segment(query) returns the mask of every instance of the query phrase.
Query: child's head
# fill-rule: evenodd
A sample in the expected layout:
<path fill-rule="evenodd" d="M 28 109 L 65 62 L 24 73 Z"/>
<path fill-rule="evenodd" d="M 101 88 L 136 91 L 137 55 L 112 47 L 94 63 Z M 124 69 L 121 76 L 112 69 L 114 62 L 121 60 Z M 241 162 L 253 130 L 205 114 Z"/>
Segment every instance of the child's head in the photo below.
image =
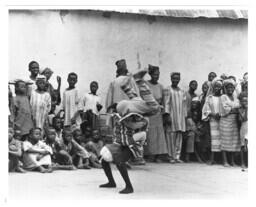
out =
<path fill-rule="evenodd" d="M 30 131 L 30 139 L 36 143 L 41 139 L 41 132 L 42 132 L 41 128 L 35 127 L 37 128 L 32 128 Z"/>
<path fill-rule="evenodd" d="M 208 81 L 210 81 L 210 82 L 215 78 L 217 77 L 216 73 L 214 72 L 210 72 L 208 75 Z"/>
<path fill-rule="evenodd" d="M 192 99 L 191 104 L 191 110 L 198 110 L 200 107 L 200 102 L 198 98 L 199 97 L 196 97 Z"/>
<path fill-rule="evenodd" d="M 50 68 L 46 68 L 40 73 L 45 76 L 48 81 L 51 77 L 53 73 L 53 72 Z"/>
<path fill-rule="evenodd" d="M 19 127 L 15 127 L 14 132 L 14 138 L 18 140 L 21 140 L 22 136 L 22 133 L 20 128 Z"/>
<path fill-rule="evenodd" d="M 151 77 L 151 81 L 157 83 L 159 79 L 160 74 L 159 67 L 151 65 L 149 65 L 148 68 L 148 72 Z"/>
<path fill-rule="evenodd" d="M 83 137 L 81 129 L 77 128 L 76 127 L 73 131 L 73 136 L 76 141 L 80 143 L 81 139 L 82 141 L 82 135 Z"/>
<path fill-rule="evenodd" d="M 243 109 L 244 108 L 248 108 L 248 94 L 245 92 L 241 92 L 239 96 L 240 103 Z"/>
<path fill-rule="evenodd" d="M 29 70 L 30 71 L 32 76 L 36 77 L 38 75 L 39 71 L 39 64 L 35 61 L 31 61 L 28 66 Z"/>
<path fill-rule="evenodd" d="M 96 94 L 96 93 L 98 89 L 98 82 L 94 81 L 93 80 L 90 84 L 90 90 L 92 94 Z"/>
<path fill-rule="evenodd" d="M 37 89 L 40 91 L 45 91 L 45 90 L 46 86 L 45 88 L 46 84 L 46 80 L 45 76 L 41 76 L 41 75 L 37 77 L 36 80 Z"/>
<path fill-rule="evenodd" d="M 92 137 L 94 141 L 98 141 L 100 138 L 100 134 L 98 129 L 94 129 L 92 132 Z"/>
<path fill-rule="evenodd" d="M 199 122 L 198 121 L 200 118 L 200 113 L 197 111 L 193 111 L 191 115 L 192 116 L 192 120 L 195 122 Z"/>
<path fill-rule="evenodd" d="M 207 94 L 208 90 L 209 90 L 209 86 L 207 82 L 208 81 L 204 82 L 202 86 L 202 90 L 203 94 Z"/>
<path fill-rule="evenodd" d="M 60 117 L 59 116 L 55 116 L 52 121 L 53 123 L 53 125 L 54 129 L 58 131 L 61 130 L 62 126 L 62 121 Z"/>
<path fill-rule="evenodd" d="M 178 72 L 175 72 L 171 73 L 171 78 L 172 86 L 177 87 L 180 81 L 180 73 Z"/>
<path fill-rule="evenodd" d="M 195 91 L 197 89 L 198 85 L 197 81 L 195 80 L 191 80 L 193 81 L 190 81 L 189 85 L 189 89 L 193 91 Z"/>
<path fill-rule="evenodd" d="M 76 83 L 77 83 L 78 78 L 77 74 L 72 72 L 73 73 L 69 73 L 68 76 L 67 83 L 68 81 L 69 87 L 74 88 Z"/>
<path fill-rule="evenodd" d="M 27 91 L 27 87 L 25 81 L 19 80 L 15 82 L 15 94 L 20 95 L 25 95 Z"/>
<path fill-rule="evenodd" d="M 12 140 L 14 135 L 14 131 L 13 128 L 9 128 L 8 131 L 8 138 L 9 136 L 8 141 L 11 142 L 11 140 Z"/>
<path fill-rule="evenodd" d="M 46 139 L 50 142 L 52 143 L 55 142 L 56 136 L 56 132 L 54 128 L 52 127 L 48 127 L 46 130 Z"/>
<path fill-rule="evenodd" d="M 73 137 L 73 135 L 72 131 L 70 127 L 65 127 L 62 132 L 62 137 L 64 141 L 68 143 L 72 141 Z"/>
<path fill-rule="evenodd" d="M 241 84 L 242 91 L 244 92 L 248 92 L 248 81 L 243 81 Z"/>

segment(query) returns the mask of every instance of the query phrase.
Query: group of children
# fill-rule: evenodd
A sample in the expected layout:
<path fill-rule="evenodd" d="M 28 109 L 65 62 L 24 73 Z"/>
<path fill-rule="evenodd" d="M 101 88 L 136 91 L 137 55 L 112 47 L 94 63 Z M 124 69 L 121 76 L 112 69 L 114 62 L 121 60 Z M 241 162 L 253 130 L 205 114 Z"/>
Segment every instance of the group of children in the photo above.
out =
<path fill-rule="evenodd" d="M 246 73 L 241 84 L 241 91 L 236 90 L 238 85 L 233 76 L 223 76 L 218 79 L 216 73 L 210 73 L 206 82 L 202 86 L 202 93 L 199 97 L 195 92 L 198 85 L 196 80 L 191 81 L 187 92 L 182 91 L 177 87 L 181 77 L 179 73 L 171 73 L 171 80 L 172 84 L 167 91 L 165 89 L 162 102 L 156 101 L 143 78 L 147 71 L 143 70 L 132 77 L 127 76 L 127 83 L 122 84 L 121 89 L 130 98 L 111 105 L 117 113 L 114 117 L 119 117 L 115 124 L 112 144 L 105 144 L 99 129 L 99 115 L 102 109 L 101 98 L 97 95 L 98 85 L 96 81 L 91 82 L 89 93 L 80 98 L 76 86 L 78 79 L 77 73 L 69 73 L 67 80 L 69 86 L 60 97 L 61 78 L 57 76 L 58 88 L 54 89 L 49 80 L 53 72 L 49 67 L 39 73 L 39 64 L 35 61 L 29 62 L 30 82 L 18 79 L 8 83 L 15 86 L 15 96 L 13 96 L 9 85 L 9 171 L 14 172 L 38 171 L 44 173 L 59 169 L 68 170 L 98 168 L 103 168 L 109 182 L 99 187 L 116 187 L 111 171 L 109 162 L 114 161 L 126 184 L 126 188 L 119 193 L 132 193 L 133 189 L 127 173 L 127 163 L 131 158 L 138 157 L 143 158 L 143 146 L 146 142 L 146 133 L 148 129 L 148 120 L 143 117 L 148 115 L 149 121 L 157 114 L 162 114 L 157 124 L 161 123 L 170 142 L 167 152 L 170 163 L 182 162 L 181 158 L 184 154 L 184 160 L 189 162 L 192 152 L 199 162 L 206 161 L 213 165 L 216 152 L 222 152 L 223 166 L 229 166 L 227 154 L 230 154 L 231 164 L 235 166 L 235 152 L 241 152 L 241 165 L 245 168 L 244 155 L 247 151 L 247 140 L 248 82 Z M 138 93 L 126 87 L 132 82 L 131 81 L 135 81 Z"/>

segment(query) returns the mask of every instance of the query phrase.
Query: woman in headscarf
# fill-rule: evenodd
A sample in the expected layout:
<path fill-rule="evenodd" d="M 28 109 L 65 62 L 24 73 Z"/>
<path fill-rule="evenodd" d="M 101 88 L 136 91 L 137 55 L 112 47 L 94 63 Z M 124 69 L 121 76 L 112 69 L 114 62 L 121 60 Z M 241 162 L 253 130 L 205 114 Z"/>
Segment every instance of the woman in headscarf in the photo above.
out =
<path fill-rule="evenodd" d="M 222 85 L 222 80 L 218 78 L 216 78 L 212 81 L 212 85 L 213 93 L 206 97 L 205 103 L 202 110 L 202 120 L 207 121 L 209 120 L 210 125 L 211 143 L 211 154 L 209 164 L 213 164 L 214 162 L 214 156 L 216 152 L 220 152 L 221 151 L 220 132 L 220 106 L 221 102 L 220 101 Z"/>
<path fill-rule="evenodd" d="M 152 161 L 158 162 L 162 162 L 161 155 L 163 159 L 163 154 L 167 154 L 167 146 L 164 131 L 163 125 L 162 114 L 163 113 L 159 112 L 157 114 L 150 117 L 149 118 L 149 127 L 147 135 L 147 144 L 145 147 L 145 155 Z M 159 105 L 163 105 L 163 86 L 159 83 L 158 82 L 160 73 L 159 71 L 159 67 L 150 65 L 148 67 L 148 73 L 151 77 L 151 78 L 147 83 L 155 99 L 159 104 Z"/>
<path fill-rule="evenodd" d="M 221 144 L 221 148 L 223 156 L 224 166 L 229 166 L 227 159 L 226 152 L 230 152 L 231 156 L 231 165 L 235 166 L 234 157 L 234 153 L 236 152 L 240 152 L 241 146 L 239 135 L 237 120 L 238 118 L 238 109 L 240 105 L 239 101 L 237 97 L 234 93 L 235 88 L 236 84 L 234 80 L 232 79 L 227 79 L 223 81 L 224 94 L 221 97 L 221 105 L 220 116 L 221 114 L 220 123 L 220 130 Z"/>

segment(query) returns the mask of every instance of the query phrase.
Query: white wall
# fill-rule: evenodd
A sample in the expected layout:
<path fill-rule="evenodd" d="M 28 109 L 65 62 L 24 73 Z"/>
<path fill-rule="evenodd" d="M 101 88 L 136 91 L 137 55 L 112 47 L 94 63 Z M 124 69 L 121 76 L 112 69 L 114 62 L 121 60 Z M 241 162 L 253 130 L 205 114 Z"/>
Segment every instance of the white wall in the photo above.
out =
<path fill-rule="evenodd" d="M 78 72 L 79 78 L 77 86 L 81 93 L 88 91 L 91 80 L 97 80 L 100 85 L 99 93 L 104 97 L 110 81 L 114 78 L 116 69 L 114 64 L 117 59 L 126 58 L 129 71 L 136 71 L 140 67 L 144 68 L 148 63 L 160 65 L 160 82 L 166 86 L 170 81 L 170 71 L 181 71 L 181 86 L 187 88 L 188 82 L 193 79 L 198 80 L 200 84 L 206 80 L 209 72 L 214 71 L 218 74 L 224 73 L 232 74 L 239 78 L 247 71 L 247 20 L 211 19 L 163 18 L 157 17 L 157 21 L 150 24 L 145 16 L 117 14 L 112 14 L 111 18 L 103 18 L 101 13 L 73 11 L 62 17 L 58 11 L 10 11 L 9 20 L 9 80 L 19 77 L 28 78 L 29 74 L 27 65 L 32 60 L 37 60 L 42 68 L 48 66 L 63 78 L 62 90 L 67 87 L 66 77 L 69 72 Z M 55 75 L 52 81 L 56 86 Z M 198 93 L 202 91 L 200 86 Z"/>

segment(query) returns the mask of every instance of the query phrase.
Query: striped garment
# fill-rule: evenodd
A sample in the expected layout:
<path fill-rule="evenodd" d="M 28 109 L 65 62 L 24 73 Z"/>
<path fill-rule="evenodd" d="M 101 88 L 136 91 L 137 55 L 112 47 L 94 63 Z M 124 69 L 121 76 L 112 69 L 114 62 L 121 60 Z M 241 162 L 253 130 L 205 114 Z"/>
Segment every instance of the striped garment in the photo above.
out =
<path fill-rule="evenodd" d="M 115 126 L 113 140 L 114 143 L 117 143 L 123 146 L 128 146 L 132 153 L 135 158 L 142 157 L 143 155 L 143 144 L 140 142 L 135 142 L 133 138 L 133 136 L 135 132 L 135 130 L 125 127 L 124 124 L 117 122 L 116 121 Z"/>
<path fill-rule="evenodd" d="M 239 101 L 236 96 L 237 95 L 233 94 L 233 100 L 232 100 L 225 94 L 221 96 L 221 111 L 220 128 L 221 148 L 224 151 L 240 151 L 241 147 L 241 143 L 239 134 L 237 120 L 238 122 L 238 113 L 234 113 L 230 110 L 235 109 L 240 107 Z"/>
<path fill-rule="evenodd" d="M 129 100 L 129 98 L 125 92 L 121 89 L 121 85 L 123 85 L 126 80 L 130 77 L 127 76 L 120 76 L 110 83 L 107 94 L 106 99 L 105 107 L 109 112 L 108 108 L 115 103 L 119 103 L 122 100 Z M 128 86 L 134 90 L 137 95 L 139 94 L 139 90 L 133 78 L 132 77 L 130 82 L 127 82 Z"/>
<path fill-rule="evenodd" d="M 32 116 L 35 127 L 40 127 L 38 128 L 44 129 L 44 126 L 48 119 L 48 113 L 50 112 L 51 108 L 51 98 L 49 93 L 47 92 L 40 93 L 36 90 L 32 90 L 31 92 L 31 96 L 30 101 L 32 112 Z"/>
<path fill-rule="evenodd" d="M 220 126 L 221 144 L 221 150 L 226 151 L 232 151 L 230 152 L 240 151 L 241 149 L 241 143 L 238 130 L 237 121 L 237 114 L 230 114 L 224 117 L 221 117 L 220 122 Z"/>
<path fill-rule="evenodd" d="M 211 143 L 211 151 L 214 152 L 220 152 L 221 150 L 220 130 L 220 121 L 213 118 L 209 118 L 209 115 L 212 113 L 217 114 L 215 113 L 220 113 L 221 107 L 220 97 L 211 95 L 207 96 L 209 97 L 206 97 L 205 103 L 202 110 L 202 120 L 208 120 L 210 121 L 210 125 Z"/>
<path fill-rule="evenodd" d="M 78 110 L 79 103 L 78 90 L 76 89 L 72 89 L 70 90 L 65 90 L 63 94 L 63 108 L 65 112 L 65 117 L 64 124 L 65 126 L 70 125 L 71 125 L 71 118 L 73 118 L 73 117 Z"/>
<path fill-rule="evenodd" d="M 185 132 L 186 130 L 186 121 L 185 119 L 187 115 L 187 105 L 185 92 L 178 87 L 177 89 L 173 89 L 170 85 L 168 88 L 164 90 L 164 103 L 165 113 L 168 113 L 170 116 L 171 120 L 171 124 L 170 128 L 172 132 L 180 131 Z"/>

